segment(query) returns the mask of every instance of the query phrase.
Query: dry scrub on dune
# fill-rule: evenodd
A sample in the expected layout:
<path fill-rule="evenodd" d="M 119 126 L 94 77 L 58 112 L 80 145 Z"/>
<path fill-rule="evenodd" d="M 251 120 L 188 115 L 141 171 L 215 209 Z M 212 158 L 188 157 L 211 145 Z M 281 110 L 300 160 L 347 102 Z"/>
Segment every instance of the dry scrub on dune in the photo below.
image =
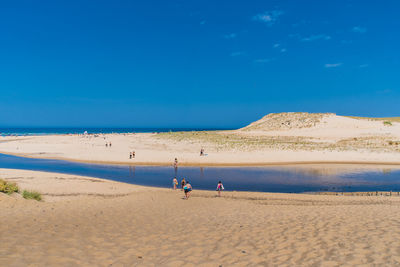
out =
<path fill-rule="evenodd" d="M 159 140 L 166 139 L 176 142 L 187 142 L 191 144 L 197 144 L 200 146 L 206 146 L 218 150 L 229 150 L 250 151 L 268 149 L 293 150 L 320 151 L 324 150 L 335 151 L 343 151 L 364 150 L 380 152 L 400 152 L 400 140 L 394 140 L 389 137 L 373 137 L 351 138 L 345 138 L 333 143 L 310 137 L 288 136 L 245 136 L 239 134 L 215 131 L 206 131 L 202 132 L 177 132 L 161 133 L 156 136 Z"/>
<path fill-rule="evenodd" d="M 310 128 L 320 123 L 322 118 L 326 116 L 335 115 L 331 113 L 319 113 L 297 112 L 288 112 L 286 113 L 273 113 L 269 114 L 245 127 L 239 130 L 246 131 L 269 130 L 293 129 Z"/>

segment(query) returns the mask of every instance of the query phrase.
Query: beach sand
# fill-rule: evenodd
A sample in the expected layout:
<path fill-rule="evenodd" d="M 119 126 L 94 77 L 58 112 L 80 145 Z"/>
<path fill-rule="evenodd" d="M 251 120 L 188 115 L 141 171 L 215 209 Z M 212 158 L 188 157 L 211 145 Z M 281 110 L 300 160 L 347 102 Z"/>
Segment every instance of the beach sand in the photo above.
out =
<path fill-rule="evenodd" d="M 139 165 L 172 165 L 174 158 L 178 158 L 180 166 L 222 166 L 294 164 L 327 163 L 341 163 L 400 164 L 400 123 L 396 121 L 387 126 L 383 121 L 356 119 L 329 114 L 289 113 L 269 115 L 254 123 L 244 128 L 230 131 L 182 132 L 121 134 L 73 135 L 53 135 L 18 137 L 12 136 L 0 137 L 0 153 L 5 153 L 28 157 L 62 159 L 85 162 L 126 164 Z M 135 159 L 130 159 L 128 154 L 134 150 L 136 154 Z M 205 149 L 206 156 L 199 156 L 201 147 Z M 104 146 L 109 142 L 113 143 L 111 147 Z"/>
<path fill-rule="evenodd" d="M 234 192 L 223 192 L 223 197 L 217 198 L 215 192 L 194 190 L 190 200 L 182 200 L 183 193 L 179 190 L 145 187 L 92 178 L 53 173 L 0 169 L 0 178 L 17 182 L 22 189 L 37 190 L 43 194 L 45 201 L 26 200 L 17 195 L 8 196 L 0 193 L 0 266 L 229 266 L 400 266 L 400 196 L 346 196 Z"/>

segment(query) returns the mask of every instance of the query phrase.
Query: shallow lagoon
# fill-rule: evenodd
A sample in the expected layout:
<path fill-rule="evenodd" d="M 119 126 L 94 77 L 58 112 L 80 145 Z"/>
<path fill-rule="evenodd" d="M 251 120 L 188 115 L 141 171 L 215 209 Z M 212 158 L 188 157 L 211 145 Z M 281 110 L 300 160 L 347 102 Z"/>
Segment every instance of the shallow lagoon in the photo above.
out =
<path fill-rule="evenodd" d="M 226 190 L 293 193 L 329 191 L 343 192 L 372 191 L 400 191 L 400 168 L 396 166 L 350 165 L 306 165 L 255 167 L 180 167 L 176 170 L 172 167 L 148 166 L 108 165 L 79 163 L 59 160 L 39 159 L 26 158 L 0 154 L 0 168 L 20 169 L 53 172 L 95 177 L 102 178 L 134 184 L 150 186 L 171 187 L 173 176 L 177 177 L 179 181 L 184 177 L 190 181 L 194 189 L 215 190 L 218 180 L 222 180 Z"/>

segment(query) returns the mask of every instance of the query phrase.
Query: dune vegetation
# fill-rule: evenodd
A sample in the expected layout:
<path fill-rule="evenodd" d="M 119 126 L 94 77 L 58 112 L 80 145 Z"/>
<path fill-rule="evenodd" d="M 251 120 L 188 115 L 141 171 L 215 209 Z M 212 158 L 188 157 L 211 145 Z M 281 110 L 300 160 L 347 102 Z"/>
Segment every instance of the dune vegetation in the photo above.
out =
<path fill-rule="evenodd" d="M 0 192 L 3 193 L 9 194 L 9 195 L 15 192 L 19 192 L 19 188 L 18 187 L 15 183 L 11 183 L 4 180 L 0 179 Z"/>

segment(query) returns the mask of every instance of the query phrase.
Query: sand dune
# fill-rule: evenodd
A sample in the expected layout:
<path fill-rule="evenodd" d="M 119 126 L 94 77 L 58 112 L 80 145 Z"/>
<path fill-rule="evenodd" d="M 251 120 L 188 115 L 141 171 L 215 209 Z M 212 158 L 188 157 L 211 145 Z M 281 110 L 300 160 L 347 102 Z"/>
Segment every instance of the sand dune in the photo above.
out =
<path fill-rule="evenodd" d="M 225 131 L 150 133 L 130 134 L 66 135 L 15 137 L 6 137 L 0 138 L 0 152 L 21 155 L 31 157 L 54 158 L 93 162 L 131 164 L 171 165 L 175 157 L 183 165 L 254 165 L 288 163 L 363 163 L 400 164 L 400 123 L 375 120 L 349 118 L 332 114 L 281 113 L 268 115 L 244 128 L 237 130 Z M 205 148 L 206 156 L 199 157 L 201 147 Z M 136 159 L 129 159 L 129 154 L 133 150 L 136 154 Z M 106 142 L 112 142 L 112 147 L 105 147 Z"/>
<path fill-rule="evenodd" d="M 136 186 L 97 179 L 60 174 L 2 169 L 0 178 L 17 181 L 21 187 L 41 191 L 44 195 L 44 202 L 38 202 L 0 194 L 1 221 L 0 226 L 0 248 L 1 266 L 70 266 L 75 265 L 108 266 L 300 266 L 396 266 L 400 264 L 400 246 L 398 241 L 400 237 L 400 197 L 377 197 L 335 196 L 234 192 L 224 192 L 222 199 L 215 197 L 215 192 L 194 190 L 191 200 L 182 200 L 182 191 Z M 99 195 L 89 195 L 92 190 L 96 191 Z"/>

